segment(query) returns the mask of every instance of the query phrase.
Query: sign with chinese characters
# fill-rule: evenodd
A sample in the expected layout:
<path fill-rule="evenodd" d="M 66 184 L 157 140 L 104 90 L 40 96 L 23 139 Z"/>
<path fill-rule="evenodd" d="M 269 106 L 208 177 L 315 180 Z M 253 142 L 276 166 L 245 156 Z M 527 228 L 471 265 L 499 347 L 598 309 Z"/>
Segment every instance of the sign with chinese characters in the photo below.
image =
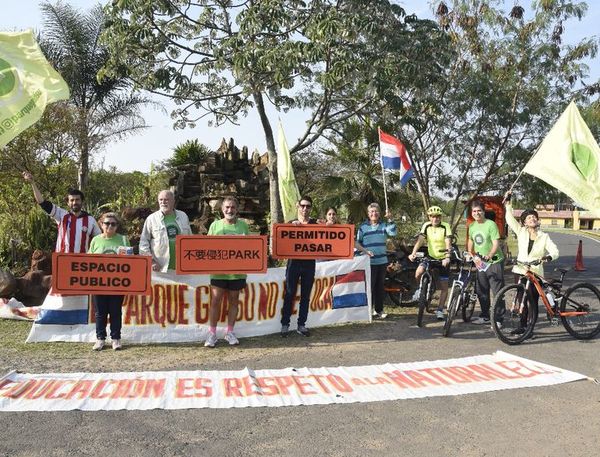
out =
<path fill-rule="evenodd" d="M 176 272 L 181 275 L 190 274 L 232 274 L 263 273 L 267 272 L 267 237 L 256 235 L 235 235 L 217 236 L 183 235 L 176 238 L 176 249 L 177 253 Z"/>

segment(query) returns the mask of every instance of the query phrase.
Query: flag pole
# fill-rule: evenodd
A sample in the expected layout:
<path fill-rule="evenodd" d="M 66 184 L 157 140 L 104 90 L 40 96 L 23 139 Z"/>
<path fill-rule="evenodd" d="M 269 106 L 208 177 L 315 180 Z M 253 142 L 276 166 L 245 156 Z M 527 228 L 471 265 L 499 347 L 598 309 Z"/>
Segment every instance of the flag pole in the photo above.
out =
<path fill-rule="evenodd" d="M 388 214 L 389 210 L 388 205 L 388 201 L 386 184 L 385 173 L 383 165 L 383 161 L 381 151 L 381 130 L 378 126 L 378 132 L 380 159 L 380 163 L 382 171 L 383 185 L 384 192 L 385 208 L 385 214 Z"/>
<path fill-rule="evenodd" d="M 524 167 L 519 173 L 514 182 L 512 183 L 507 192 L 511 194 L 514 187 L 522 175 L 524 171 Z M 541 142 L 539 146 L 538 146 L 529 160 L 532 160 L 538 152 L 541 146 Z M 504 204 L 506 199 L 503 199 L 502 204 Z"/>

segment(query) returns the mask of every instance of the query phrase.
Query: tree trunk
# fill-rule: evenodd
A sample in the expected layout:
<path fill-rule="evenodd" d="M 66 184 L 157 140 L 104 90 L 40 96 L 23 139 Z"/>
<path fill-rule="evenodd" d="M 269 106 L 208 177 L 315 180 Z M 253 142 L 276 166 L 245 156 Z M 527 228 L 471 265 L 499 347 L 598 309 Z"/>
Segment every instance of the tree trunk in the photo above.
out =
<path fill-rule="evenodd" d="M 270 206 L 271 224 L 281 222 L 283 222 L 280 200 L 279 195 L 278 182 L 277 159 L 273 131 L 266 113 L 263 99 L 261 92 L 255 92 L 253 95 L 263 128 L 267 145 L 270 193 L 269 191 L 270 201 Z"/>
<path fill-rule="evenodd" d="M 89 180 L 89 151 L 90 149 L 87 125 L 87 117 L 85 113 L 85 109 L 80 109 L 79 136 L 79 147 L 80 153 L 78 175 L 78 186 L 81 191 L 85 193 Z"/>

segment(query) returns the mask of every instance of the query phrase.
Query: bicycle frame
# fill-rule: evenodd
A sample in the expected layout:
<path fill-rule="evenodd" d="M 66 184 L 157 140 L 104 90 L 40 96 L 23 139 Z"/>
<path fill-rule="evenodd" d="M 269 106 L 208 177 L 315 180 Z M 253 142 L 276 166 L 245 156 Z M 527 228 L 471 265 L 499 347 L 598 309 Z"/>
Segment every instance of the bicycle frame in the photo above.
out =
<path fill-rule="evenodd" d="M 524 276 L 527 279 L 525 287 L 525 291 L 527 291 L 532 283 L 543 303 L 550 318 L 552 319 L 557 316 L 568 317 L 586 315 L 587 311 L 569 311 L 561 312 L 558 306 L 558 299 L 561 298 L 561 290 L 564 277 L 566 272 L 562 271 L 559 283 L 555 287 L 541 276 L 533 272 L 529 269 L 530 265 L 526 265 L 528 268 Z M 546 295 L 548 290 L 552 290 L 557 293 L 557 300 L 555 308 L 551 305 Z"/>
<path fill-rule="evenodd" d="M 460 287 L 461 295 L 464 293 L 466 287 L 472 280 L 472 276 L 473 272 L 472 270 L 471 261 L 467 261 L 462 258 L 455 252 L 454 254 L 461 262 L 457 276 L 453 281 L 451 289 L 449 291 L 447 299 L 446 308 L 448 310 L 450 303 L 452 297 L 454 292 L 455 287 Z"/>

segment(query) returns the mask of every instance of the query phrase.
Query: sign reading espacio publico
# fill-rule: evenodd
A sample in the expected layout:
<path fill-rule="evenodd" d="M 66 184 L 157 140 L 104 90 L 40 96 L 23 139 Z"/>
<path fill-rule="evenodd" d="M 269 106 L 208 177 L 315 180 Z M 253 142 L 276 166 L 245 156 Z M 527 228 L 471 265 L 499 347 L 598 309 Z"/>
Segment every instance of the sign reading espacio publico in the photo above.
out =
<path fill-rule="evenodd" d="M 71 254 L 54 252 L 52 259 L 53 266 L 52 285 L 53 293 L 71 295 L 99 294 L 106 295 L 125 295 L 132 294 L 149 295 L 151 291 L 151 257 L 145 256 L 101 254 Z"/>

